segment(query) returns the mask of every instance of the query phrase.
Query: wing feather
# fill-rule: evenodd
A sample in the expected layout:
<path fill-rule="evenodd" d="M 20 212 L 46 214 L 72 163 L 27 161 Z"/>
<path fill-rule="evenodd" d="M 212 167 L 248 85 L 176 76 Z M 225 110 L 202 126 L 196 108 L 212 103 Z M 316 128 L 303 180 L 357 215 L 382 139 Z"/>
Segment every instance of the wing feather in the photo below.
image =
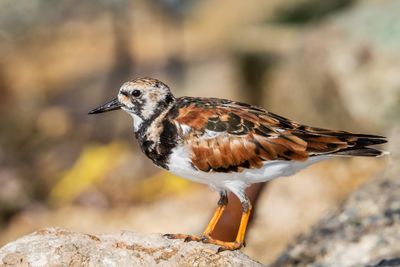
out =
<path fill-rule="evenodd" d="M 181 132 L 181 138 L 192 153 L 191 157 L 192 165 L 199 170 L 207 172 L 215 171 L 222 172 L 240 171 L 247 168 L 261 168 L 265 161 L 282 160 L 288 160 L 303 161 L 312 156 L 327 154 L 371 156 L 377 156 L 381 151 L 371 148 L 365 150 L 366 146 L 387 142 L 385 138 L 379 136 L 358 134 L 342 131 L 335 131 L 302 125 L 260 108 L 241 103 L 221 99 L 191 98 L 185 97 L 178 101 L 177 107 L 170 120 L 179 127 L 189 129 Z M 358 154 L 354 150 L 360 151 Z M 366 151 L 363 155 L 362 151 Z"/>

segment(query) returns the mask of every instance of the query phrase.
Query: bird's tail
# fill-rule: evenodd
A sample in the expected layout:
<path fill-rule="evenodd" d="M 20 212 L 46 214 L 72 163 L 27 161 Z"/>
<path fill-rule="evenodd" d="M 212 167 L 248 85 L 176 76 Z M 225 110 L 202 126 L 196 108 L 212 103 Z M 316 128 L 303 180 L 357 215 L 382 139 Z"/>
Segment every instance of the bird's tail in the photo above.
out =
<path fill-rule="evenodd" d="M 348 147 L 340 150 L 333 154 L 339 155 L 350 156 L 379 157 L 389 153 L 385 151 L 379 149 L 368 147 L 374 145 L 382 144 L 387 142 L 386 138 L 382 136 L 373 135 L 359 134 L 349 134 L 346 139 L 347 139 Z"/>
<path fill-rule="evenodd" d="M 336 131 L 319 128 L 313 128 L 309 127 L 306 131 L 298 131 L 294 134 L 307 142 L 307 150 L 310 155 L 327 155 L 350 156 L 379 157 L 388 153 L 379 149 L 370 147 L 371 146 L 386 143 L 387 141 L 386 137 L 376 135 L 362 134 L 358 134 L 342 131 Z"/>

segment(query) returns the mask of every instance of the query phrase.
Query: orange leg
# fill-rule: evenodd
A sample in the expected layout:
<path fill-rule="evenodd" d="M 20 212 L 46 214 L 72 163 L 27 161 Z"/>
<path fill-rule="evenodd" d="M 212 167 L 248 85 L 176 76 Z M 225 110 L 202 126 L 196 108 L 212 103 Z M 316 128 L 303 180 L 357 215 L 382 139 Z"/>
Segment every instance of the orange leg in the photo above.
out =
<path fill-rule="evenodd" d="M 220 194 L 222 195 L 221 196 L 219 201 L 218 202 L 218 206 L 214 214 L 206 228 L 203 232 L 203 234 L 199 237 L 191 235 L 181 234 L 169 234 L 163 235 L 166 237 L 172 239 L 184 239 L 186 243 L 187 242 L 192 241 L 201 241 L 211 239 L 210 235 L 214 229 L 222 215 L 224 211 L 227 204 L 227 196 L 225 192 Z"/>
<path fill-rule="evenodd" d="M 218 222 L 227 204 L 227 198 L 226 194 L 221 194 L 221 197 L 218 203 L 218 207 L 208 225 L 203 233 L 201 237 L 183 234 L 167 234 L 163 236 L 172 239 L 184 239 L 185 242 L 192 241 L 201 241 L 205 243 L 209 243 L 214 244 L 219 246 L 218 252 L 226 250 L 235 250 L 240 249 L 243 245 L 246 231 L 252 207 L 250 202 L 246 197 L 242 204 L 242 215 L 241 220 L 235 241 L 231 242 L 227 242 L 211 238 L 211 234 Z"/>
<path fill-rule="evenodd" d="M 228 199 L 226 194 L 222 193 L 219 201 L 218 202 L 218 207 L 215 212 L 213 216 L 205 230 L 204 230 L 202 235 L 203 239 L 206 238 L 210 239 L 210 236 L 221 217 L 228 203 Z"/>
<path fill-rule="evenodd" d="M 210 243 L 220 246 L 221 247 L 218 249 L 218 253 L 219 252 L 226 250 L 235 250 L 240 248 L 243 246 L 244 242 L 245 235 L 249 219 L 251 212 L 252 206 L 251 208 L 251 204 L 246 198 L 246 201 L 242 203 L 243 210 L 240 224 L 237 235 L 235 241 L 231 242 L 226 242 L 209 238 L 202 240 L 203 242 Z"/>

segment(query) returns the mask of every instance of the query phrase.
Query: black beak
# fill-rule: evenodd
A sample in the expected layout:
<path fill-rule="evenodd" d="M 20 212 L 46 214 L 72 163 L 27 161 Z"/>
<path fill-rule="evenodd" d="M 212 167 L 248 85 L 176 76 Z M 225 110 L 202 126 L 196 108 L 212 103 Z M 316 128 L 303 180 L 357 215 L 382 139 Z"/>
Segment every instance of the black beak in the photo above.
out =
<path fill-rule="evenodd" d="M 118 98 L 116 98 L 88 112 L 88 114 L 94 114 L 106 112 L 114 110 L 120 109 L 122 105 L 118 100 Z"/>

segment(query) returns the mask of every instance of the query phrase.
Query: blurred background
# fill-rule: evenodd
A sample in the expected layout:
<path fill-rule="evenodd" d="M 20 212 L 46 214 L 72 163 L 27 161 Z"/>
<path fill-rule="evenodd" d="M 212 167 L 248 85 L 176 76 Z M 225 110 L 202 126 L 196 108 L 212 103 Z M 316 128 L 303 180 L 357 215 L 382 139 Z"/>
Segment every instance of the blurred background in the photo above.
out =
<path fill-rule="evenodd" d="M 1 0 L 0 8 L 0 246 L 22 235 L 47 226 L 59 226 L 73 230 L 94 233 L 114 232 L 123 229 L 139 232 L 184 233 L 200 233 L 206 225 L 216 205 L 218 194 L 201 185 L 195 184 L 158 169 L 141 153 L 133 136 L 132 121 L 124 112 L 113 112 L 98 116 L 86 116 L 89 110 L 113 98 L 122 82 L 141 76 L 159 78 L 170 86 L 175 95 L 206 96 L 220 97 L 256 104 L 274 112 L 308 125 L 399 137 L 400 107 L 400 16 L 400 2 L 395 0 L 372 1 L 340 0 L 257 0 L 249 1 L 139 0 L 65 1 L 35 0 L 27 1 Z M 263 263 L 271 263 L 298 234 L 307 232 L 313 224 L 364 182 L 381 176 L 390 160 L 386 157 L 378 159 L 357 158 L 332 160 L 315 165 L 293 176 L 272 181 L 261 193 L 244 252 Z"/>

